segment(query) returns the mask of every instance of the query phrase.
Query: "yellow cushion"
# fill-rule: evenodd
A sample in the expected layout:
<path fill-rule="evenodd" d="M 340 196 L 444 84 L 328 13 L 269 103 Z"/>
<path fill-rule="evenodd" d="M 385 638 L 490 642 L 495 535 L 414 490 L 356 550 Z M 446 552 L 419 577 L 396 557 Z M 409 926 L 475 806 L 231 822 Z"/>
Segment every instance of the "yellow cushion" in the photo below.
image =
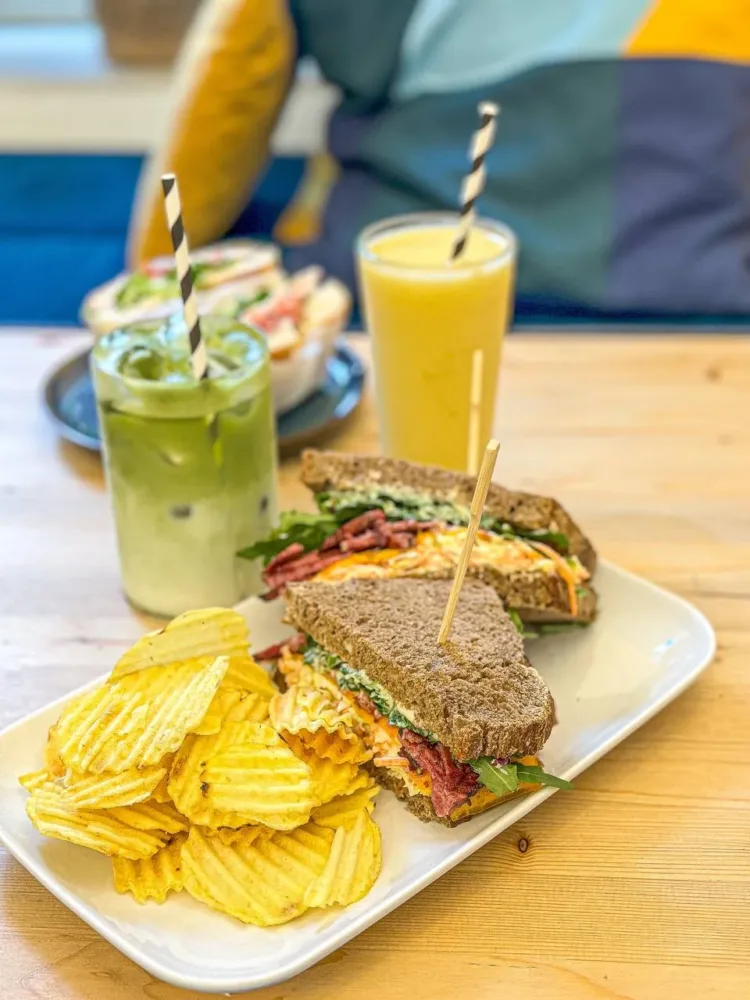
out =
<path fill-rule="evenodd" d="M 171 249 L 164 213 L 160 175 L 173 171 L 179 180 L 185 226 L 191 246 L 200 246 L 220 237 L 239 215 L 267 158 L 270 137 L 291 81 L 294 50 L 293 31 L 285 0 L 206 0 L 185 42 L 175 70 L 170 116 L 161 146 L 152 153 L 142 172 L 130 226 L 128 254 L 131 267 Z"/>

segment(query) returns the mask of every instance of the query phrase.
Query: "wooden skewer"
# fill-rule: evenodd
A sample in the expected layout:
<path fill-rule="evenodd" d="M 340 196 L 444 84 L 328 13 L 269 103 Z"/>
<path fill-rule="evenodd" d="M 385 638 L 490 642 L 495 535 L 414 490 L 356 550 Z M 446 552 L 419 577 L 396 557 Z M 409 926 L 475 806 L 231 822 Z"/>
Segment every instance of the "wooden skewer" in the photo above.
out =
<path fill-rule="evenodd" d="M 470 518 L 465 541 L 459 559 L 438 637 L 438 645 L 444 645 L 449 635 L 461 588 L 463 584 L 480 523 L 495 466 L 500 445 L 497 441 L 491 439 L 486 448 L 470 509 Z"/>
<path fill-rule="evenodd" d="M 470 393 L 469 424 L 468 443 L 467 470 L 470 475 L 477 475 L 480 463 L 480 434 L 483 364 L 484 355 L 481 349 L 473 351 Z"/>

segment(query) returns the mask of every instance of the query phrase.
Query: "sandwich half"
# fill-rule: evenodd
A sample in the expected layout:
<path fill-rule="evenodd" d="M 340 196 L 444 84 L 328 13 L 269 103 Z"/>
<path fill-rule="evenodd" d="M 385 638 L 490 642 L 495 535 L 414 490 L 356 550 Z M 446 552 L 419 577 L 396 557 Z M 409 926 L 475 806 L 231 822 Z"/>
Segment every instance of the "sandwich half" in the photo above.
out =
<path fill-rule="evenodd" d="M 293 582 L 310 579 L 336 582 L 354 578 L 422 577 L 444 579 L 453 577 L 465 537 L 476 479 L 469 475 L 394 459 L 311 450 L 303 452 L 302 479 L 314 495 L 319 514 L 286 513 L 272 537 L 239 554 L 265 560 L 264 579 L 271 597 Z M 597 562 L 593 546 L 563 508 L 551 498 L 511 491 L 493 483 L 490 487 L 481 528 L 471 555 L 469 574 L 492 585 L 515 621 L 547 629 L 592 622 L 596 611 L 596 595 L 590 581 Z"/>
<path fill-rule="evenodd" d="M 97 337 L 121 327 L 149 320 L 166 319 L 181 309 L 180 288 L 176 277 L 174 256 L 164 256 L 145 262 L 135 271 L 123 274 L 90 292 L 82 303 L 81 318 Z M 212 311 L 216 296 L 231 294 L 245 303 L 264 300 L 284 280 L 279 263 L 279 250 L 270 244 L 247 240 L 229 240 L 194 250 L 191 254 L 191 268 L 194 286 L 202 313 Z"/>
<path fill-rule="evenodd" d="M 436 641 L 451 585 L 447 580 L 358 579 L 336 584 L 309 582 L 290 585 L 287 592 L 287 619 L 299 632 L 289 644 L 262 652 L 260 658 L 275 659 L 287 684 L 302 686 L 306 668 L 333 684 L 342 718 L 364 744 L 368 768 L 382 786 L 392 790 L 419 819 L 453 825 L 545 783 L 567 788 L 568 783 L 544 772 L 538 757 L 555 723 L 554 703 L 547 686 L 525 656 L 521 636 L 504 611 L 495 590 L 478 581 L 467 581 L 462 589 L 448 642 L 442 648 Z"/>

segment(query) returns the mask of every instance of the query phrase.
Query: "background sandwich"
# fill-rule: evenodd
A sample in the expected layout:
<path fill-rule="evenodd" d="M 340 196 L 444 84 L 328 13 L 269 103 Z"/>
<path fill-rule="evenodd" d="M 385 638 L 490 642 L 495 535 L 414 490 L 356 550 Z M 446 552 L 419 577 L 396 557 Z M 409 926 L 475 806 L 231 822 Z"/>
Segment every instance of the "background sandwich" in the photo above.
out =
<path fill-rule="evenodd" d="M 551 693 L 524 655 L 522 640 L 493 589 L 477 581 L 467 581 L 462 589 L 448 642 L 441 648 L 436 639 L 450 589 L 449 581 L 399 580 L 352 580 L 341 584 L 303 583 L 288 587 L 287 620 L 299 630 L 299 636 L 285 647 L 267 650 L 261 657 L 276 657 L 289 689 L 284 697 L 302 709 L 304 688 L 318 688 L 319 697 L 328 700 L 326 709 L 316 711 L 327 720 L 328 731 L 350 748 L 354 740 L 362 740 L 362 758 L 378 781 L 397 795 L 417 817 L 453 825 L 544 783 L 567 788 L 568 783 L 544 772 L 537 757 L 549 736 L 555 720 Z M 290 712 L 288 725 L 296 732 L 305 727 Z"/>
<path fill-rule="evenodd" d="M 97 337 L 118 328 L 147 320 L 166 319 L 181 310 L 180 288 L 176 277 L 174 256 L 165 256 L 148 261 L 135 271 L 123 274 L 90 292 L 82 303 L 81 318 Z M 278 249 L 271 244 L 242 240 L 232 240 L 192 250 L 191 267 L 201 313 L 210 311 L 215 296 L 232 294 L 246 303 L 261 301 L 272 293 L 283 280 Z"/>
<path fill-rule="evenodd" d="M 476 479 L 468 475 L 394 459 L 310 450 L 303 453 L 302 479 L 315 496 L 319 514 L 286 513 L 273 536 L 239 553 L 247 558 L 262 558 L 265 562 L 264 578 L 272 597 L 292 582 L 309 579 L 337 582 L 354 578 L 452 578 L 464 540 Z M 554 499 L 513 491 L 491 484 L 480 531 L 472 553 L 469 574 L 491 584 L 515 619 L 545 628 L 590 622 L 596 613 L 596 595 L 589 582 L 597 561 L 592 545 L 563 508 Z"/>

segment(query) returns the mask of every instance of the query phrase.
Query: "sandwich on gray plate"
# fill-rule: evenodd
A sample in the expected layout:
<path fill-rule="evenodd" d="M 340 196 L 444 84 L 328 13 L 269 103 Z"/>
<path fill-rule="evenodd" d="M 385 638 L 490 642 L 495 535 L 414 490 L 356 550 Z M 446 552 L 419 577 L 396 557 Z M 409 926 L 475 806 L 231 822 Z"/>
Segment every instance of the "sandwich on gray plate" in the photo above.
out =
<path fill-rule="evenodd" d="M 476 477 L 465 474 L 388 458 L 310 450 L 303 452 L 302 479 L 315 496 L 318 514 L 287 512 L 272 536 L 239 553 L 242 557 L 265 560 L 264 576 L 269 598 L 278 595 L 289 583 L 311 579 L 336 582 L 354 578 L 390 579 L 404 577 L 452 578 L 464 542 Z M 592 545 L 565 510 L 554 499 L 508 490 L 494 483 L 490 487 L 480 530 L 471 557 L 468 574 L 485 581 L 495 589 L 517 625 L 530 622 L 531 631 L 548 631 L 592 622 L 596 611 L 596 594 L 590 582 L 597 559 Z"/>
<path fill-rule="evenodd" d="M 361 737 L 369 759 L 366 765 L 381 785 L 393 791 L 418 818 L 453 825 L 543 784 L 569 788 L 569 783 L 545 772 L 538 757 L 555 723 L 554 702 L 545 682 L 525 657 L 522 638 L 505 612 L 494 589 L 478 581 L 467 580 L 461 591 L 449 638 L 444 646 L 438 646 L 437 637 L 452 584 L 445 580 L 357 579 L 335 584 L 312 582 L 292 584 L 287 589 L 287 620 L 299 631 L 292 641 L 257 654 L 258 658 L 275 661 L 286 685 L 300 688 L 322 677 L 338 702 L 330 710 L 349 720 L 346 738 Z"/>

